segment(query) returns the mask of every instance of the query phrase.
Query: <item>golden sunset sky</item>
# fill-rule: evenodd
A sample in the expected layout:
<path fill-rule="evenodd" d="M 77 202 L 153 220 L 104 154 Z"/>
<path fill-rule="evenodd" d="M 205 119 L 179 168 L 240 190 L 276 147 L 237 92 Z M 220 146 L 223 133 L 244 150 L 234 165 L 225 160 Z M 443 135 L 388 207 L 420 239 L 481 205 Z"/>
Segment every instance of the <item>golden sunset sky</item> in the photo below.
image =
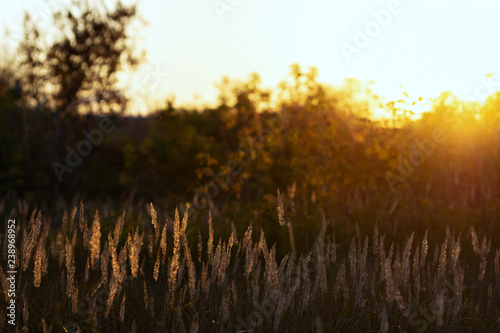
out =
<path fill-rule="evenodd" d="M 142 0 L 139 4 L 139 11 L 150 24 L 135 31 L 139 46 L 147 51 L 147 62 L 135 73 L 121 75 L 123 84 L 135 100 L 133 112 L 138 114 L 155 105 L 161 106 L 167 96 L 177 95 L 176 104 L 214 103 L 217 99 L 214 83 L 226 75 L 232 78 L 247 78 L 250 73 L 259 72 L 265 87 L 273 87 L 288 76 L 290 63 L 298 63 L 304 68 L 315 65 L 319 70 L 321 82 L 339 85 L 346 78 L 352 77 L 365 82 L 374 81 L 373 90 L 388 100 L 399 99 L 403 91 L 409 92 L 411 98 L 435 98 L 439 93 L 449 90 L 462 99 L 469 98 L 482 99 L 487 93 L 500 88 L 500 45 L 498 41 L 500 30 L 500 1 L 476 1 L 384 0 L 331 1 L 323 0 L 304 1 L 264 0 L 200 0 L 164 1 Z M 0 24 L 11 31 L 11 40 L 1 43 L 13 51 L 16 37 L 22 32 L 23 11 L 29 11 L 42 27 L 50 27 L 48 9 L 57 5 L 59 0 L 31 0 L 11 1 L 1 0 Z M 148 84 L 147 95 L 140 88 L 150 77 L 155 70 L 156 84 Z M 485 75 L 497 72 L 490 77 Z"/>

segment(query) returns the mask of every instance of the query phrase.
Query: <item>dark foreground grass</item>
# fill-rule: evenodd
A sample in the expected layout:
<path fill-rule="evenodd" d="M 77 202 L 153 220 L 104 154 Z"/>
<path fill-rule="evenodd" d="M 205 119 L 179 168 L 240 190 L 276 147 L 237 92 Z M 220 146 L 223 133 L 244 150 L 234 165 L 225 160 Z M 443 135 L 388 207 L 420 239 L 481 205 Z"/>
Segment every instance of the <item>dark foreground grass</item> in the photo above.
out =
<path fill-rule="evenodd" d="M 296 252 L 294 243 L 302 235 L 293 235 L 292 221 L 286 218 L 278 202 L 279 222 L 291 250 L 284 255 L 278 254 L 276 244 L 267 244 L 264 231 L 249 225 L 245 233 L 238 235 L 234 229 L 229 238 L 223 239 L 214 234 L 212 217 L 208 218 L 207 233 L 189 226 L 189 211 L 175 214 L 174 220 L 160 220 L 152 204 L 148 206 L 149 216 L 135 214 L 132 220 L 125 212 L 116 215 L 112 223 L 102 223 L 99 212 L 85 212 L 83 204 L 64 215 L 61 226 L 57 227 L 39 211 L 34 210 L 24 223 L 22 218 L 17 225 L 16 327 L 9 325 L 7 315 L 0 317 L 0 325 L 4 330 L 32 332 L 297 332 L 493 332 L 500 331 L 500 250 L 487 235 L 478 235 L 472 226 L 459 233 L 449 229 L 441 242 L 432 243 L 429 233 L 412 233 L 390 242 L 376 224 L 367 236 L 340 240 L 335 238 L 335 228 L 323 220 L 314 245 L 306 252 Z M 6 313 L 8 297 L 7 270 L 8 236 L 0 241 L 2 251 L 0 308 Z"/>

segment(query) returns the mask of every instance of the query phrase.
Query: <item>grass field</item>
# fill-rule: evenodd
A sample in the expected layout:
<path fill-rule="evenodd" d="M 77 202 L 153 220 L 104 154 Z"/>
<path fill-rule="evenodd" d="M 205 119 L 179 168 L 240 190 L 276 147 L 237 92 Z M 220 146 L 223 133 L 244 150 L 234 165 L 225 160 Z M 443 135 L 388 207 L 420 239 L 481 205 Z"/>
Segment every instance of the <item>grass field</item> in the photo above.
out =
<path fill-rule="evenodd" d="M 222 238 L 214 232 L 214 224 L 219 223 L 208 214 L 202 230 L 189 225 L 189 211 L 183 213 L 176 212 L 174 220 L 162 220 L 152 204 L 142 209 L 144 215 L 127 216 L 127 211 L 117 215 L 108 209 L 103 209 L 107 214 L 86 211 L 83 203 L 66 213 L 58 227 L 37 210 L 17 222 L 17 325 L 14 331 L 33 332 L 278 332 L 425 332 L 429 331 L 462 332 L 492 332 L 500 330 L 500 249 L 492 244 L 491 235 L 477 234 L 473 226 L 459 232 L 448 229 L 445 238 L 438 242 L 430 242 L 429 232 L 408 234 L 390 242 L 376 223 L 367 235 L 354 235 L 349 239 L 336 239 L 334 223 L 323 220 L 314 244 L 307 252 L 294 251 L 293 221 L 285 216 L 280 195 L 275 220 L 288 240 L 289 252 L 278 256 L 276 246 L 267 242 L 265 232 L 250 225 L 244 234 L 237 234 L 234 228 L 229 238 Z M 5 310 L 8 290 L 7 274 L 2 264 L 0 275 L 2 293 L 0 307 Z M 2 240 L 2 260 L 7 261 L 8 237 Z M 7 316 L 2 316 L 0 325 L 6 327 Z"/>

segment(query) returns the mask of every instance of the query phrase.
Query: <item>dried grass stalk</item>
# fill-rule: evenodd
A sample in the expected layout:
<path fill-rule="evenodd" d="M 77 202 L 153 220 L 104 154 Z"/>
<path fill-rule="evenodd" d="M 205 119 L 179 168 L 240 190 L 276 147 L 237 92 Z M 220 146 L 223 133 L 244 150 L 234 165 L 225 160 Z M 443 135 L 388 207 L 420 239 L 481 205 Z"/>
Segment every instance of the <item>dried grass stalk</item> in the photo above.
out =
<path fill-rule="evenodd" d="M 284 207 L 282 199 L 279 188 L 277 190 L 277 210 L 279 222 L 280 226 L 284 226 L 286 224 L 285 217 Z"/>
<path fill-rule="evenodd" d="M 92 227 L 92 233 L 90 241 L 91 257 L 91 265 L 93 270 L 96 270 L 99 264 L 100 246 L 100 240 L 101 236 L 100 227 L 100 223 L 98 211 L 96 210 L 94 219 Z"/>

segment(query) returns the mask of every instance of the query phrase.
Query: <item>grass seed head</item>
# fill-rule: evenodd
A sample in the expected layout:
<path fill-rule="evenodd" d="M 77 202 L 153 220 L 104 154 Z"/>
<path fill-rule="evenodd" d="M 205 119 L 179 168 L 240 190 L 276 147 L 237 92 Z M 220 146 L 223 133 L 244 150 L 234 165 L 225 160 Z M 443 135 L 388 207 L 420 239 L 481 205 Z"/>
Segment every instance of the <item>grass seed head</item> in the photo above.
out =
<path fill-rule="evenodd" d="M 98 266 L 99 262 L 100 248 L 100 240 L 101 236 L 100 225 L 100 221 L 98 211 L 96 210 L 92 227 L 92 233 L 90 241 L 91 259 L 91 265 L 94 271 L 95 270 L 96 270 Z"/>
<path fill-rule="evenodd" d="M 279 222 L 280 226 L 284 226 L 286 224 L 285 217 L 284 206 L 280 192 L 279 187 L 277 190 L 277 210 Z"/>

